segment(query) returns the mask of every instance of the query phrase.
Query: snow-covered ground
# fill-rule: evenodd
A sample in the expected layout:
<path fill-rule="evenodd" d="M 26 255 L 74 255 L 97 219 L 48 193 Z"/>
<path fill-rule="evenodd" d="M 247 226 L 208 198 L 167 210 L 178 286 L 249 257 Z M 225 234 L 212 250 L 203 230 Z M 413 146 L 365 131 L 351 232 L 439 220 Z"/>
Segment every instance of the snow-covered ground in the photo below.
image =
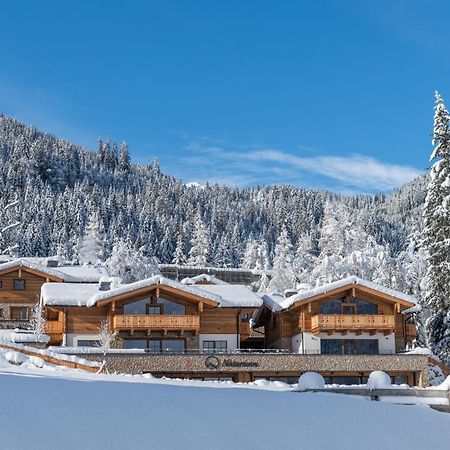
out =
<path fill-rule="evenodd" d="M 0 351 L 0 420 L 1 426 L 0 449 L 78 449 L 105 448 L 116 449 L 141 448 L 164 449 L 308 449 L 406 449 L 448 449 L 450 440 L 450 415 L 419 406 L 401 406 L 344 396 L 292 392 L 289 384 L 264 382 L 248 385 L 226 383 L 158 380 L 151 377 L 88 374 L 80 371 L 45 364 L 37 358 L 26 357 L 13 351 Z"/>

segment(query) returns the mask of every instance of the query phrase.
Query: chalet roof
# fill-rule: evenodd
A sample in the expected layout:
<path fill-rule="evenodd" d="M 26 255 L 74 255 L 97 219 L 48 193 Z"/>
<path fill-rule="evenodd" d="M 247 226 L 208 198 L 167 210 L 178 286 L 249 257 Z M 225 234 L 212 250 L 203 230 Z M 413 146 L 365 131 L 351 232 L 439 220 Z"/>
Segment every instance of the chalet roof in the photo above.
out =
<path fill-rule="evenodd" d="M 73 265 L 65 264 L 54 267 L 49 267 L 45 265 L 46 258 L 20 258 L 5 262 L 0 264 L 0 272 L 5 270 L 17 268 L 26 268 L 34 270 L 53 277 L 56 277 L 66 282 L 81 283 L 98 282 L 101 278 L 110 276 L 108 270 L 104 267 L 91 264 L 85 265 Z"/>
<path fill-rule="evenodd" d="M 262 299 L 247 286 L 243 285 L 220 284 L 218 285 L 199 285 L 198 289 L 221 297 L 220 306 L 223 307 L 257 307 L 261 306 L 263 302 Z"/>
<path fill-rule="evenodd" d="M 158 285 L 162 286 L 166 286 L 215 302 L 221 307 L 258 307 L 262 305 L 262 300 L 245 286 L 237 285 L 210 285 L 190 286 L 158 275 L 153 277 L 133 283 L 121 285 L 117 287 L 104 291 L 100 290 L 98 283 L 83 284 L 71 283 L 44 283 L 41 290 L 41 296 L 44 304 L 48 306 L 93 306 L 102 301 L 147 287 Z"/>
<path fill-rule="evenodd" d="M 190 285 L 194 285 L 203 281 L 204 281 L 217 285 L 228 285 L 230 284 L 218 278 L 214 275 L 205 274 L 201 274 L 196 276 L 184 278 L 181 282 L 183 284 Z"/>
<path fill-rule="evenodd" d="M 357 285 L 371 289 L 409 303 L 410 303 L 411 307 L 417 305 L 417 299 L 413 296 L 405 294 L 401 292 L 355 276 L 351 276 L 341 280 L 323 285 L 309 290 L 303 291 L 286 298 L 275 294 L 261 294 L 265 305 L 274 311 L 280 311 L 288 308 L 295 304 L 307 303 L 313 297 L 341 288 L 348 286 Z"/>

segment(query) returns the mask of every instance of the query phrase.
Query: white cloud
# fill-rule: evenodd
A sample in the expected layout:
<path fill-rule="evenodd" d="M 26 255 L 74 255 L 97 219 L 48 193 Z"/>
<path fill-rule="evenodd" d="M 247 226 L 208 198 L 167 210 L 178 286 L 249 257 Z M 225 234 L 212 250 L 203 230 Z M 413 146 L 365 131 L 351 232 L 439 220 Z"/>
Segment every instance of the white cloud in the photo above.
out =
<path fill-rule="evenodd" d="M 279 151 L 269 150 L 263 150 L 249 153 L 245 156 L 252 160 L 268 161 L 282 164 L 291 165 L 299 169 L 337 180 L 343 183 L 347 186 L 354 186 L 364 190 L 375 190 L 386 191 L 397 187 L 420 175 L 420 171 L 412 167 L 392 164 L 382 162 L 370 157 L 356 154 L 348 156 L 332 156 L 300 157 Z"/>
<path fill-rule="evenodd" d="M 183 157 L 183 167 L 186 171 L 191 162 L 201 173 L 196 176 L 206 181 L 240 185 L 253 185 L 258 183 L 273 184 L 292 184 L 303 187 L 314 187 L 349 193 L 362 193 L 385 192 L 400 186 L 423 173 L 419 170 L 413 167 L 383 162 L 371 157 L 358 154 L 354 154 L 346 156 L 313 156 L 303 157 L 278 150 L 266 149 L 252 149 L 244 148 L 239 151 L 226 149 L 216 145 L 208 146 L 198 142 L 193 142 L 187 147 L 192 153 Z"/>

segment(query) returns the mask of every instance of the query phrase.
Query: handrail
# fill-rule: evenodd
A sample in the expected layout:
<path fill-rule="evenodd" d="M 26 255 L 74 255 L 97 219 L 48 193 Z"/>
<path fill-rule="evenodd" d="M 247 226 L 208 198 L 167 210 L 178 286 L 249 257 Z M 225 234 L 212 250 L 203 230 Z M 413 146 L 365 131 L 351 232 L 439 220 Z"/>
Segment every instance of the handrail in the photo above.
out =
<path fill-rule="evenodd" d="M 200 321 L 199 316 L 189 315 L 180 316 L 172 315 L 117 315 L 113 317 L 113 328 L 130 329 L 136 329 L 140 328 L 145 329 L 153 328 L 170 329 L 183 329 L 187 328 L 192 329 L 199 329 L 200 325 Z"/>
<path fill-rule="evenodd" d="M 341 314 L 331 315 L 333 314 L 319 314 L 311 317 L 311 324 L 313 329 L 323 328 L 326 329 L 344 329 L 348 330 L 355 329 L 382 329 L 395 327 L 395 315 L 381 315 Z"/>

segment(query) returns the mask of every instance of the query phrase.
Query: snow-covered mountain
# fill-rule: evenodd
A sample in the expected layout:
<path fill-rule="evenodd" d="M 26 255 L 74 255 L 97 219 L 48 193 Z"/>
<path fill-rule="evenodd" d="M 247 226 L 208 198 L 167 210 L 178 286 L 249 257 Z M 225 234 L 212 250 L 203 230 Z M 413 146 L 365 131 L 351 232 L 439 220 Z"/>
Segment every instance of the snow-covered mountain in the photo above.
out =
<path fill-rule="evenodd" d="M 162 263 L 198 261 L 220 266 L 268 267 L 273 263 L 276 242 L 285 226 L 290 244 L 289 250 L 299 281 L 313 283 L 327 281 L 348 274 L 354 274 L 414 293 L 421 275 L 421 258 L 417 251 L 417 238 L 421 230 L 421 210 L 425 194 L 425 178 L 418 178 L 389 195 L 361 196 L 344 196 L 333 193 L 287 186 L 240 188 L 215 185 L 198 186 L 181 182 L 161 172 L 157 161 L 150 165 L 131 164 L 127 147 L 99 141 L 98 152 L 93 152 L 52 136 L 5 116 L 0 116 L 0 225 L 4 226 L 13 220 L 20 222 L 16 235 L 19 254 L 42 256 L 56 253 L 68 259 L 77 257 L 81 247 L 80 240 L 88 229 L 96 233 L 100 243 L 102 260 L 110 257 L 115 243 L 122 242 L 148 256 L 156 256 Z M 3 207 L 17 197 L 21 201 L 14 218 Z M 3 249 L 10 243 L 0 242 Z"/>

